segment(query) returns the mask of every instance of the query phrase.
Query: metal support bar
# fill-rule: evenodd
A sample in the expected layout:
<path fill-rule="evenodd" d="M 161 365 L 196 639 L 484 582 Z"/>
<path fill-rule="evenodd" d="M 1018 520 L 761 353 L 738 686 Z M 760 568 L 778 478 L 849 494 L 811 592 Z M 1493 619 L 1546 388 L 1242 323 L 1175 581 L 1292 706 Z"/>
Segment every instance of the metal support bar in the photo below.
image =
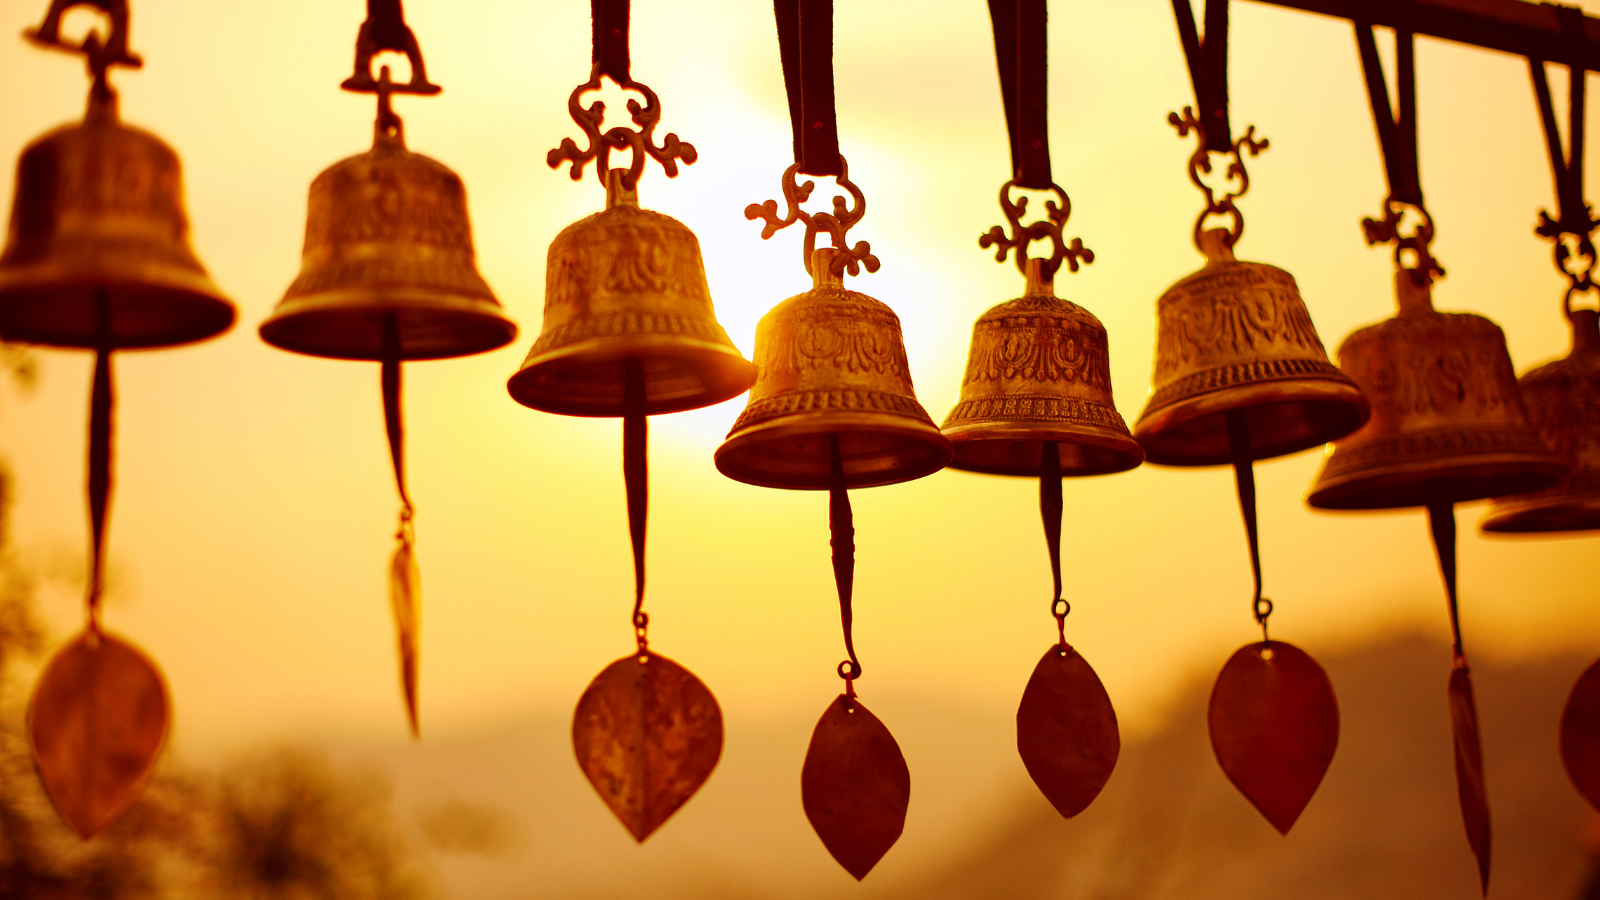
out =
<path fill-rule="evenodd" d="M 1417 35 L 1425 35 L 1519 55 L 1600 70 L 1600 18 L 1584 16 L 1583 39 L 1575 39 L 1563 28 L 1556 4 L 1512 0 L 1344 0 L 1254 0 L 1263 3 L 1347 19 L 1361 20 L 1388 27 L 1407 26 Z"/>

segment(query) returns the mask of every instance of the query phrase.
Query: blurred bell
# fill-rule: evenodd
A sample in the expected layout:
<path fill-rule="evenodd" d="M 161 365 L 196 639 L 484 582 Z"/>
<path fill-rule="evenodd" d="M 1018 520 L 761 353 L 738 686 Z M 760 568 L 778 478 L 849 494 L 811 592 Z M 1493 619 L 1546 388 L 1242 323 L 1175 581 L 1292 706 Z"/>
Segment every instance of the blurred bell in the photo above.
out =
<path fill-rule="evenodd" d="M 687 227 L 671 217 L 639 207 L 636 192 L 623 186 L 624 169 L 608 171 L 606 209 L 566 227 L 553 241 L 548 252 L 546 299 L 541 333 L 519 371 L 508 382 L 508 391 L 517 402 L 542 411 L 579 416 L 612 417 L 623 416 L 625 373 L 630 361 L 638 361 L 644 378 L 645 412 L 652 415 L 699 408 L 726 401 L 749 389 L 755 373 L 716 320 L 697 239 Z"/>
<path fill-rule="evenodd" d="M 476 269 L 463 182 L 452 170 L 427 157 L 407 150 L 398 118 L 380 118 L 372 150 L 334 164 L 316 178 L 310 189 L 302 269 L 271 316 L 259 326 L 263 340 L 282 349 L 316 356 L 357 360 L 384 359 L 386 321 L 393 321 L 401 360 L 427 360 L 462 356 L 494 349 L 512 341 L 517 331 Z"/>
<path fill-rule="evenodd" d="M 847 488 L 893 484 L 926 476 L 946 466 L 952 458 L 951 446 L 915 398 L 898 318 L 888 306 L 868 296 L 845 289 L 830 267 L 834 248 L 817 248 L 812 255 L 813 290 L 778 303 L 757 325 L 755 357 L 757 376 L 748 404 L 715 454 L 716 468 L 732 479 L 762 487 L 821 490 L 830 488 L 830 434 L 837 438 Z"/>
<path fill-rule="evenodd" d="M 1528 423 L 1502 330 L 1487 318 L 1471 314 L 1436 312 L 1432 306 L 1430 285 L 1408 269 L 1395 275 L 1399 312 L 1394 318 L 1352 333 L 1339 348 L 1340 369 L 1359 384 L 1372 401 L 1373 414 L 1367 426 L 1333 445 L 1307 501 L 1320 509 L 1389 509 L 1459 502 L 1538 490 L 1553 485 L 1566 468 Z"/>
<path fill-rule="evenodd" d="M 1355 431 L 1370 417 L 1370 406 L 1356 385 L 1329 362 L 1292 275 L 1278 268 L 1261 263 L 1236 261 L 1226 240 L 1227 230 L 1203 231 L 1200 241 L 1208 265 L 1170 287 L 1158 301 L 1158 326 L 1152 394 L 1133 431 L 1151 463 L 1178 466 L 1218 465 L 1232 462 L 1226 414 L 1243 411 L 1248 428 L 1250 460 L 1266 459 L 1314 447 Z"/>
<path fill-rule="evenodd" d="M 1518 381 L 1530 423 L 1569 468 L 1569 474 L 1545 491 L 1497 498 L 1481 527 L 1487 532 L 1562 532 L 1600 529 L 1600 314 L 1591 309 L 1572 310 L 1573 350 L 1568 357 L 1531 370 Z"/>
<path fill-rule="evenodd" d="M 1113 404 L 1107 334 L 1101 322 L 1084 308 L 1055 296 L 1052 283 L 1041 280 L 1042 260 L 1029 259 L 1025 296 L 992 307 L 976 322 L 960 398 L 940 429 L 953 445 L 952 468 L 983 473 L 1037 477 L 1043 441 L 1057 443 L 1063 476 L 1081 476 L 1125 471 L 1141 464 L 1144 453 Z"/>
<path fill-rule="evenodd" d="M 235 322 L 235 308 L 212 281 L 190 248 L 178 156 L 156 136 L 120 122 L 115 95 L 107 89 L 95 90 L 83 121 L 56 129 L 31 143 L 20 156 L 6 246 L 0 257 L 0 336 L 6 340 L 66 347 L 126 349 L 163 347 L 202 340 L 226 331 Z M 96 318 L 97 298 L 103 298 L 109 315 L 102 332 Z"/>

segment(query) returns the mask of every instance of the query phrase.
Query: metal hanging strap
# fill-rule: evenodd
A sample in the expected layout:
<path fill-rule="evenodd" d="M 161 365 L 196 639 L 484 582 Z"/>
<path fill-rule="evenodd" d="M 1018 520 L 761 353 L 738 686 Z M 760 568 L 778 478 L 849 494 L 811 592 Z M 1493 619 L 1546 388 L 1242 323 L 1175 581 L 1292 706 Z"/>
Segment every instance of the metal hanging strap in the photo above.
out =
<path fill-rule="evenodd" d="M 1456 526 L 1453 503 L 1442 502 L 1428 504 L 1430 529 L 1447 594 L 1447 601 L 1452 637 L 1453 657 L 1457 667 L 1465 667 L 1466 660 L 1459 621 L 1457 594 L 1457 543 Z"/>
<path fill-rule="evenodd" d="M 629 40 L 630 12 L 630 0 L 591 0 L 593 31 L 593 62 L 596 75 L 607 76 L 620 86 L 631 86 Z"/>
<path fill-rule="evenodd" d="M 1353 19 L 1369 99 L 1375 122 L 1391 200 L 1419 206 L 1423 204 L 1417 147 L 1414 47 L 1414 36 L 1412 30 L 1400 28 L 1395 29 L 1398 115 L 1394 115 L 1374 35 L 1374 27 L 1370 22 Z"/>
<path fill-rule="evenodd" d="M 1571 282 L 1570 294 L 1595 288 L 1593 276 L 1596 265 L 1596 253 L 1591 235 L 1600 222 L 1596 220 L 1584 194 L 1583 163 L 1585 139 L 1586 67 L 1580 62 L 1569 62 L 1569 113 L 1567 146 L 1564 152 L 1546 71 L 1546 58 L 1529 56 L 1530 74 L 1538 104 L 1553 175 L 1557 213 L 1555 217 L 1541 209 L 1536 233 L 1553 241 L 1556 266 Z M 1584 37 L 1585 17 L 1580 9 L 1556 6 L 1555 10 L 1564 30 L 1577 41 Z M 1568 266 L 1573 251 L 1562 239 L 1565 235 L 1575 239 L 1581 268 L 1575 271 Z"/>
<path fill-rule="evenodd" d="M 1227 154 L 1234 150 L 1229 119 L 1228 56 L 1229 0 L 1207 0 L 1205 11 L 1205 35 L 1199 35 L 1189 0 L 1171 0 L 1195 95 L 1199 122 L 1205 138 L 1205 150 Z"/>
<path fill-rule="evenodd" d="M 113 481 L 112 467 L 115 395 L 113 386 L 111 354 L 110 299 L 104 288 L 96 290 L 94 299 L 96 327 L 99 337 L 93 376 L 89 425 L 87 488 L 90 514 L 92 551 L 86 602 L 90 633 L 98 633 L 103 591 L 105 544 L 109 503 Z"/>
<path fill-rule="evenodd" d="M 1225 418 L 1233 461 L 1238 499 L 1245 528 L 1250 555 L 1254 584 L 1252 615 L 1262 629 L 1263 647 L 1270 648 L 1268 620 L 1273 610 L 1272 600 L 1263 597 L 1263 583 L 1259 547 L 1256 492 L 1247 419 L 1244 410 L 1232 410 L 1225 413 Z"/>
<path fill-rule="evenodd" d="M 993 30 L 996 56 L 1009 135 L 1014 185 L 1028 189 L 1049 190 L 1053 187 L 1047 128 L 1048 83 L 1047 72 L 1047 0 L 988 0 Z"/>
<path fill-rule="evenodd" d="M 849 500 L 838 435 L 829 434 L 830 458 L 830 540 L 834 573 L 841 614 L 841 623 L 848 659 L 838 665 L 838 674 L 846 681 L 846 697 L 854 698 L 853 681 L 861 677 L 862 669 L 853 646 L 853 608 L 854 538 L 853 515 Z"/>
<path fill-rule="evenodd" d="M 1068 647 L 1064 632 L 1065 620 L 1071 609 L 1071 604 L 1063 598 L 1063 587 L 1061 557 L 1061 542 L 1063 511 L 1062 479 L 1058 442 L 1044 441 L 1042 445 L 1040 475 L 1040 511 L 1052 572 L 1054 589 L 1050 609 L 1058 627 L 1058 648 L 1064 652 Z"/>
<path fill-rule="evenodd" d="M 833 56 L 833 0 L 774 0 L 781 59 L 793 134 L 794 157 L 799 173 L 818 176 L 841 176 L 844 172 L 839 147 L 834 93 Z"/>
<path fill-rule="evenodd" d="M 635 578 L 635 600 L 632 616 L 639 656 L 647 655 L 649 617 L 643 610 L 645 583 L 645 548 L 649 490 L 648 483 L 646 395 L 641 362 L 636 358 L 625 361 L 624 369 L 623 465 L 629 528 Z"/>

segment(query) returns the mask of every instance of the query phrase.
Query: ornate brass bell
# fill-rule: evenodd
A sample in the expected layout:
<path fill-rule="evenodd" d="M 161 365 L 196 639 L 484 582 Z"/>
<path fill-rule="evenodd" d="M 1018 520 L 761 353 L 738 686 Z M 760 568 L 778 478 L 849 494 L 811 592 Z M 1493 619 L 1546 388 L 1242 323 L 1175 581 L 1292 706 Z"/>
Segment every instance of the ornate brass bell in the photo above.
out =
<path fill-rule="evenodd" d="M 1584 309 L 1570 311 L 1574 346 L 1569 356 L 1529 371 L 1518 382 L 1530 423 L 1568 468 L 1568 474 L 1547 490 L 1497 498 L 1482 525 L 1483 531 L 1504 533 L 1582 531 L 1600 529 L 1600 312 Z"/>
<path fill-rule="evenodd" d="M 1554 484 L 1566 468 L 1528 423 L 1502 331 L 1485 317 L 1462 313 L 1441 313 L 1433 310 L 1427 270 L 1402 269 L 1394 274 L 1399 310 L 1395 318 L 1354 332 L 1339 348 L 1340 369 L 1364 389 L 1373 404 L 1372 418 L 1362 430 L 1334 443 L 1307 501 L 1320 509 L 1386 509 L 1446 504 L 1544 489 Z"/>
<path fill-rule="evenodd" d="M 1273 266 L 1234 259 L 1229 232 L 1219 229 L 1200 232 L 1198 242 L 1208 261 L 1206 267 L 1171 286 L 1158 301 L 1158 326 L 1153 383 L 1149 400 L 1133 431 L 1152 463 L 1198 467 L 1233 462 L 1226 422 L 1228 412 L 1243 412 L 1249 429 L 1250 459 L 1265 459 L 1310 448 L 1354 431 L 1365 422 L 1371 411 L 1359 388 L 1329 361 L 1291 274 Z"/>
<path fill-rule="evenodd" d="M 386 327 L 393 330 L 399 360 L 423 360 L 455 357 L 492 350 L 514 340 L 517 327 L 502 314 L 500 305 L 476 269 L 463 182 L 444 165 L 405 148 L 402 124 L 389 108 L 389 92 L 399 92 L 385 80 L 372 150 L 334 164 L 316 178 L 310 189 L 302 269 L 269 319 L 260 325 L 262 339 L 282 349 L 323 357 L 358 360 L 384 359 Z"/>
<path fill-rule="evenodd" d="M 811 261 L 814 288 L 775 305 L 757 324 L 755 352 L 756 378 L 748 403 L 713 458 L 722 474 L 739 481 L 765 487 L 822 490 L 830 486 L 830 435 L 836 435 L 847 487 L 852 488 L 894 484 L 934 473 L 949 463 L 952 449 L 914 395 L 898 317 L 888 306 L 866 295 L 846 289 L 833 265 L 835 248 L 815 248 Z"/>
<path fill-rule="evenodd" d="M 993 307 L 977 319 L 959 400 L 940 428 L 954 447 L 951 468 L 992 474 L 1038 476 L 1043 442 L 1056 442 L 1062 475 L 1092 475 L 1124 471 L 1139 466 L 1145 455 L 1112 402 L 1107 332 L 1099 320 L 1083 307 L 1055 296 L 1052 282 L 1041 278 L 1042 259 L 1029 259 L 1025 296 Z"/>
<path fill-rule="evenodd" d="M 228 330 L 235 320 L 236 309 L 212 281 L 190 247 L 178 155 L 155 135 L 120 122 L 116 95 L 104 84 L 103 71 L 91 93 L 85 119 L 45 134 L 25 148 L 19 161 L 6 247 L 0 257 L 0 335 L 7 340 L 66 347 L 154 348 L 203 340 Z M 102 329 L 96 318 L 97 296 L 108 301 L 108 321 Z"/>
<path fill-rule="evenodd" d="M 508 391 L 520 404 L 544 411 L 577 416 L 622 417 L 626 372 L 635 360 L 643 376 L 646 413 L 654 415 L 699 408 L 728 400 L 748 389 L 755 373 L 716 320 L 696 236 L 677 219 L 639 207 L 636 190 L 626 186 L 627 169 L 607 171 L 606 209 L 569 226 L 554 239 L 548 252 L 546 298 L 541 332 L 520 369 L 508 381 Z"/>

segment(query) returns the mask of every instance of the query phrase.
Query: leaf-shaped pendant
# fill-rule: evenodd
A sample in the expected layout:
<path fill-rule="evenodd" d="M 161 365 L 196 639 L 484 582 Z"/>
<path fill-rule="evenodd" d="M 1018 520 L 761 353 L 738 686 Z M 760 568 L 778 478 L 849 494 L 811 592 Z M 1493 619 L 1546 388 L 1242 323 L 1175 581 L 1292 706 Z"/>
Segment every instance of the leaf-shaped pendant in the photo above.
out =
<path fill-rule="evenodd" d="M 87 839 L 106 827 L 138 794 L 153 766 L 168 731 L 169 707 L 165 682 L 156 667 L 134 646 L 103 631 L 86 631 L 72 640 L 51 659 L 39 679 L 28 710 L 28 731 L 34 762 L 47 796 L 61 816 L 79 835 Z"/>
<path fill-rule="evenodd" d="M 1209 701 L 1208 722 L 1213 752 L 1227 777 L 1279 832 L 1286 835 L 1314 794 L 1335 754 L 1339 731 L 1339 713 L 1335 693 L 1323 669 L 1312 657 L 1293 645 L 1275 640 L 1269 646 L 1259 642 L 1243 646 L 1231 657 L 1217 678 Z"/>
<path fill-rule="evenodd" d="M 807 818 L 831 855 L 857 880 L 862 880 L 901 836 L 909 802 L 910 777 L 902 752 L 886 727 L 857 699 L 840 695 L 826 710 L 814 730 L 802 769 L 802 801 Z"/>
<path fill-rule="evenodd" d="M 578 702 L 573 724 L 573 742 L 578 763 L 597 792 L 637 841 L 643 842 L 700 788 L 717 764 L 723 746 L 723 725 L 719 706 L 708 688 L 694 675 L 675 662 L 654 652 L 629 656 L 611 663 L 588 687 Z"/>
<path fill-rule="evenodd" d="M 390 593 L 392 609 L 396 625 L 402 686 L 410 728 L 414 737 L 420 736 L 417 696 L 419 660 L 420 602 L 420 575 L 410 541 L 402 540 L 391 561 Z"/>
<path fill-rule="evenodd" d="M 1560 746 L 1563 762 L 1570 779 L 1578 790 L 1596 809 L 1600 809 L 1600 662 L 1596 662 L 1584 671 L 1573 687 L 1562 714 L 1560 728 Z"/>
<path fill-rule="evenodd" d="M 1070 818 L 1083 811 L 1098 796 L 1114 769 L 1120 750 L 1118 724 L 1110 699 L 1092 667 L 1071 647 L 1052 646 L 1038 663 L 1026 687 L 1017 714 L 1017 744 L 1020 755 L 1033 781 L 1062 816 Z"/>
<path fill-rule="evenodd" d="M 1458 659 L 1451 673 L 1448 690 L 1453 736 L 1455 766 L 1461 811 L 1470 846 L 1478 863 L 1482 890 L 1486 896 L 1490 870 L 1491 848 L 1491 827 L 1485 787 L 1479 730 L 1470 671 L 1464 660 Z"/>

